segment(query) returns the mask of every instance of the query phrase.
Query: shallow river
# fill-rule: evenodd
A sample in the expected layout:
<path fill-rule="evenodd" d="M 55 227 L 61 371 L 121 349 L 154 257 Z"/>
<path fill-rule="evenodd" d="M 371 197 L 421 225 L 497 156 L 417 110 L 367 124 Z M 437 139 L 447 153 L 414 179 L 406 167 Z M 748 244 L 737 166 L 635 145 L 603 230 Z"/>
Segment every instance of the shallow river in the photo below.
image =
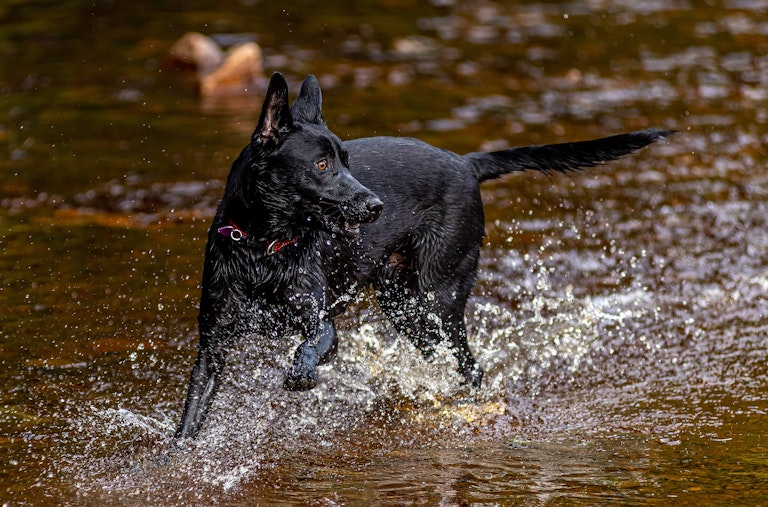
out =
<path fill-rule="evenodd" d="M 377 2 L 299 1 L 150 2 L 14 1 L 0 5 L 0 389 L 0 505 L 768 505 L 768 170 L 768 0 L 530 2 L 381 0 Z M 256 336 L 243 337 L 227 368 L 222 387 L 199 439 L 174 449 L 171 436 L 179 417 L 197 342 L 196 312 L 206 231 L 230 165 L 248 139 L 260 112 L 262 93 L 201 98 L 192 72 L 170 65 L 166 52 L 188 29 L 218 35 L 220 42 L 254 40 L 263 47 L 265 72 L 283 71 L 294 91 L 307 72 L 319 76 L 328 124 L 343 139 L 369 135 L 409 135 L 461 153 L 517 145 L 572 141 L 654 126 L 679 130 L 677 135 L 630 158 L 570 176 L 514 175 L 483 187 L 488 227 L 478 283 L 467 312 L 471 346 L 487 374 L 478 394 L 462 390 L 447 350 L 428 363 L 392 329 L 365 293 L 339 321 L 341 349 L 313 392 L 284 392 L 281 378 L 298 337 L 271 344 Z"/>

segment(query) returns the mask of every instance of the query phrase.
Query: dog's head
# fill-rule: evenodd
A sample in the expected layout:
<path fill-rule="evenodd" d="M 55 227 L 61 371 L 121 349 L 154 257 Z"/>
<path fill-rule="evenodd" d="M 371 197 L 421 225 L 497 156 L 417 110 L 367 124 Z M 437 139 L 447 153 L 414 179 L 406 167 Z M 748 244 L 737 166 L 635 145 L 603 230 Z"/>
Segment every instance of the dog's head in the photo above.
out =
<path fill-rule="evenodd" d="M 290 215 L 293 221 L 300 221 L 302 226 L 314 226 L 345 237 L 358 237 L 360 224 L 376 221 L 383 207 L 381 200 L 352 176 L 349 170 L 348 154 L 339 138 L 326 127 L 321 111 L 322 99 L 319 83 L 314 76 L 308 76 L 303 83 L 300 94 L 291 108 L 288 104 L 288 89 L 285 79 L 276 72 L 271 79 L 259 121 L 251 141 L 252 151 L 259 154 L 260 175 L 259 192 L 272 194 L 269 198 L 280 210 Z"/>

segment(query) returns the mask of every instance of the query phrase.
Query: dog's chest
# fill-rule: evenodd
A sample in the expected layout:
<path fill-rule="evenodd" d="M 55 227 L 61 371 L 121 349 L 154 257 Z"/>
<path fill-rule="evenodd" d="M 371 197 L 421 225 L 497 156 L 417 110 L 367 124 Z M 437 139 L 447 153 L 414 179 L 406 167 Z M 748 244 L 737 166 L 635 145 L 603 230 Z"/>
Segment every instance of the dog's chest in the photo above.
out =
<path fill-rule="evenodd" d="M 240 287 L 244 297 L 241 301 L 245 304 L 243 315 L 248 315 L 249 325 L 262 333 L 277 335 L 295 331 L 309 320 L 313 320 L 325 315 L 335 316 L 342 312 L 355 295 L 367 286 L 372 262 L 361 262 L 365 259 L 354 242 L 337 240 L 330 236 L 321 236 L 289 246 L 273 255 L 258 255 L 252 250 L 241 250 L 228 259 L 225 280 L 220 281 L 231 288 Z"/>

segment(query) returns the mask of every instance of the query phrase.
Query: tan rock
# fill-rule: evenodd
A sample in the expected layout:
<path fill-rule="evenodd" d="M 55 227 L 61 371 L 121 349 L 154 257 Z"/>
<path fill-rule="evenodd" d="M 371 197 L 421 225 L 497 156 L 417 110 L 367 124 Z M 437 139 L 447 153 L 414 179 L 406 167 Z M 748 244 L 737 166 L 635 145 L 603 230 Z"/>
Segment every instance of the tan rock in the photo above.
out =
<path fill-rule="evenodd" d="M 175 42 L 169 51 L 171 58 L 186 65 L 193 66 L 197 68 L 200 75 L 208 75 L 221 65 L 225 58 L 224 52 L 214 40 L 202 34 L 195 32 L 188 32 Z"/>
<path fill-rule="evenodd" d="M 231 95 L 246 93 L 251 91 L 263 82 L 262 52 L 260 46 L 254 42 L 248 42 L 234 46 L 225 53 L 216 41 L 209 37 L 196 32 L 188 32 L 175 42 L 169 51 L 171 59 L 184 65 L 196 68 L 200 92 L 205 96 Z"/>
<path fill-rule="evenodd" d="M 249 42 L 231 48 L 222 64 L 211 73 L 201 78 L 200 87 L 202 95 L 209 95 L 225 93 L 243 93 L 251 91 L 263 79 L 262 54 L 260 46 L 254 42 Z"/>

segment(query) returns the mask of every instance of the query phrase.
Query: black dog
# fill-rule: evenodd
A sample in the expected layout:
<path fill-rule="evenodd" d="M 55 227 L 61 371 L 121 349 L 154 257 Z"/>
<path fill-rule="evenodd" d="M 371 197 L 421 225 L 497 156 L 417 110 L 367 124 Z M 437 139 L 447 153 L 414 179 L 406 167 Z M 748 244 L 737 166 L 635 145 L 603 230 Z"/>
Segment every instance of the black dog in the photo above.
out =
<path fill-rule="evenodd" d="M 460 156 L 413 139 L 380 137 L 343 142 L 326 127 L 321 111 L 321 92 L 316 78 L 308 76 L 294 105 L 289 108 L 287 84 L 279 73 L 271 78 L 258 125 L 250 142 L 234 162 L 207 240 L 199 318 L 200 340 L 183 414 L 175 437 L 195 437 L 216 392 L 228 349 L 236 339 L 250 331 L 269 338 L 300 331 L 306 339 L 298 348 L 284 384 L 289 390 L 308 390 L 317 384 L 317 366 L 331 359 L 338 347 L 333 318 L 343 311 L 351 295 L 372 284 L 380 306 L 399 332 L 405 334 L 426 357 L 439 342 L 447 340 L 455 353 L 459 370 L 469 385 L 480 386 L 483 373 L 469 349 L 464 320 L 465 305 L 474 284 L 484 227 L 484 212 L 478 183 L 510 172 L 527 170 L 567 172 L 624 156 L 672 133 L 653 129 L 584 142 L 528 147 Z"/>

